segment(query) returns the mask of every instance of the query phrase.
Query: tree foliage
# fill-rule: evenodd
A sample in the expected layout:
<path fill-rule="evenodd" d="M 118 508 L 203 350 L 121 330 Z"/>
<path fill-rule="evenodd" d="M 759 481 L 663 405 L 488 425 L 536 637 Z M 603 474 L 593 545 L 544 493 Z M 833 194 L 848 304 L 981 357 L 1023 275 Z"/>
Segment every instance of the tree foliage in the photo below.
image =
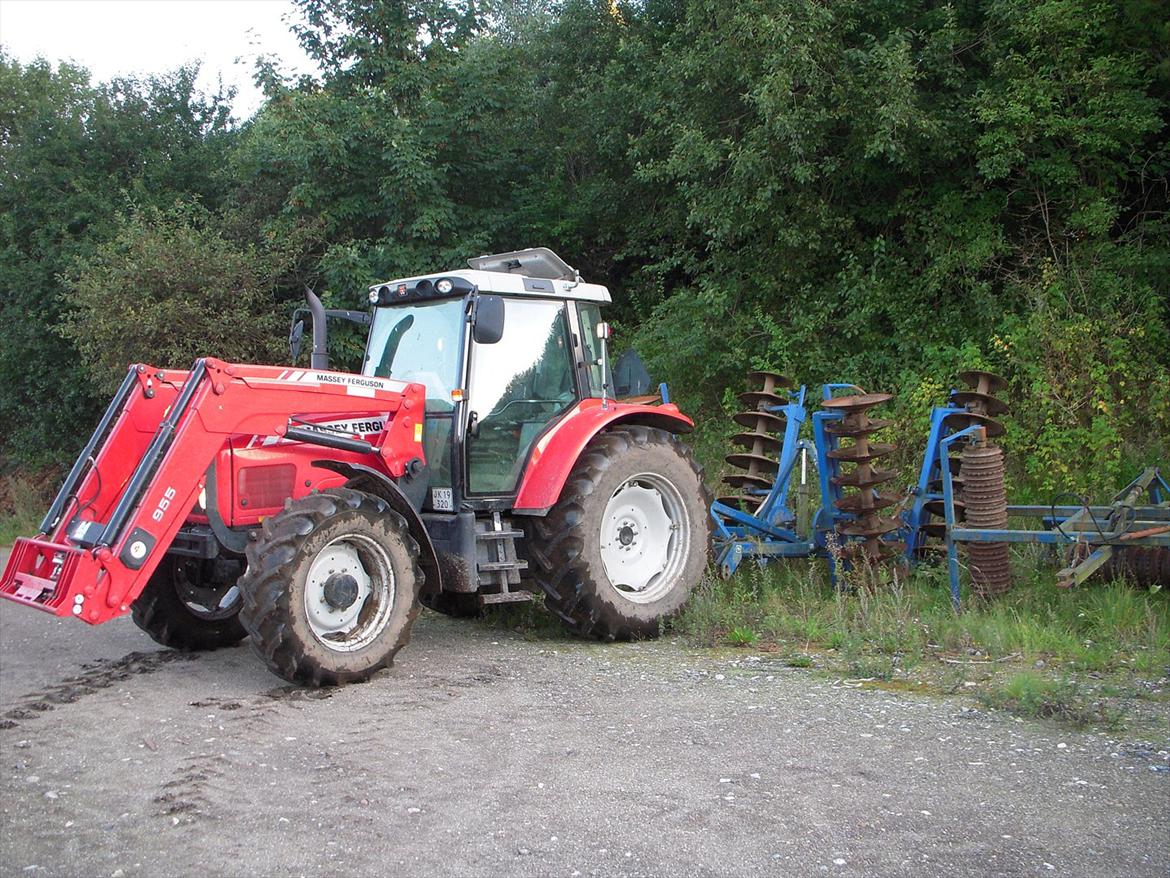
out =
<path fill-rule="evenodd" d="M 268 331 L 265 314 L 284 317 L 306 280 L 340 304 L 357 305 L 369 280 L 453 266 L 478 253 L 544 244 L 613 289 L 618 325 L 687 406 L 721 430 L 722 405 L 750 367 L 779 367 L 805 382 L 846 381 L 897 392 L 902 443 L 918 447 L 924 415 L 965 366 L 986 366 L 1009 375 L 1013 405 L 1007 440 L 1019 484 L 1037 492 L 1114 485 L 1138 462 L 1166 458 L 1170 419 L 1170 190 L 1170 28 L 1157 0 L 966 0 L 918 5 L 886 0 L 637 0 L 394 0 L 298 0 L 297 38 L 321 68 L 318 77 L 285 82 L 271 62 L 257 70 L 269 100 L 245 126 L 231 127 L 221 99 L 196 96 L 184 74 L 151 83 L 91 85 L 81 70 L 4 62 L 0 72 L 0 191 L 6 316 L 32 314 L 0 356 L 0 376 L 22 394 L 0 402 L 0 427 L 31 449 L 33 434 L 92 404 L 83 386 L 53 395 L 58 366 L 80 350 L 85 370 L 104 373 L 129 352 L 114 335 L 85 339 L 99 296 L 118 289 L 119 311 L 101 315 L 111 328 L 134 308 L 133 271 L 165 265 L 168 239 L 189 259 L 202 247 L 206 266 L 185 263 L 192 282 L 149 294 L 184 313 L 169 341 L 160 315 L 156 345 L 187 355 L 187 341 L 271 355 L 257 335 L 214 335 L 214 318 L 189 329 L 198 297 L 236 319 L 256 309 L 255 329 Z M 238 281 L 251 297 L 233 304 L 221 292 Z M 170 212 L 174 202 L 201 204 L 206 213 Z M 24 400 L 50 396 L 47 409 Z"/>
<path fill-rule="evenodd" d="M 281 333 L 285 326 L 275 307 L 276 288 L 287 267 L 287 254 L 261 251 L 226 239 L 203 208 L 183 204 L 166 211 L 154 209 L 119 218 L 115 235 L 75 263 L 75 276 L 67 283 L 71 308 L 60 328 L 64 337 L 73 343 L 94 374 L 99 389 L 110 393 L 119 385 L 127 363 L 144 362 L 166 368 L 184 368 L 213 349 L 217 357 L 234 362 L 277 362 L 285 353 Z"/>

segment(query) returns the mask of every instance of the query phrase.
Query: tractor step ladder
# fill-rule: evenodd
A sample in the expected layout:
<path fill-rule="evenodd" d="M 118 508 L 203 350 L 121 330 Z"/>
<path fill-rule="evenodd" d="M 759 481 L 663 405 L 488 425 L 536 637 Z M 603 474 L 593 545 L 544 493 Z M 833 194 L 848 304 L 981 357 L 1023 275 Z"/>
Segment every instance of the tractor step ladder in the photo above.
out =
<path fill-rule="evenodd" d="M 515 540 L 523 536 L 523 532 L 512 527 L 510 522 L 502 518 L 500 512 L 494 511 L 491 520 L 480 520 L 476 522 L 477 573 L 480 606 L 529 601 L 532 597 L 530 592 L 520 588 L 522 571 L 528 568 L 528 562 L 518 558 Z"/>

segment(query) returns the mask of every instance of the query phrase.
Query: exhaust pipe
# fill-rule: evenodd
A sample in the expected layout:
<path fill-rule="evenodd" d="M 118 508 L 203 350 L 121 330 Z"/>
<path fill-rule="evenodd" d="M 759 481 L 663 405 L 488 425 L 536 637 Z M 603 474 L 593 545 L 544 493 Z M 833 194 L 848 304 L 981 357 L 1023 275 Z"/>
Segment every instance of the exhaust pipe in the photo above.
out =
<path fill-rule="evenodd" d="M 310 360 L 311 369 L 329 370 L 329 361 L 327 349 L 327 334 L 326 313 L 321 301 L 311 288 L 305 285 L 305 295 L 312 318 L 312 333 L 313 345 Z"/>

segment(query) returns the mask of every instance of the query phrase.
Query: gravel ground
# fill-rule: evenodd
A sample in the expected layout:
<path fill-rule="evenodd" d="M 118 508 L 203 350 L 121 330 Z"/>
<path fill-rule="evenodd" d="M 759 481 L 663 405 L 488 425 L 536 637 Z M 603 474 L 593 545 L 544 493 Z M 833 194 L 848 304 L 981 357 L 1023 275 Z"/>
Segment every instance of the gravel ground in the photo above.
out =
<path fill-rule="evenodd" d="M 286 687 L 243 647 L 190 658 L 159 650 L 126 619 L 93 628 L 0 602 L 0 874 L 21 876 L 296 875 L 1072 875 L 1170 875 L 1170 738 L 1141 742 L 1018 721 L 973 709 L 964 702 L 856 688 L 758 656 L 692 652 L 673 642 L 605 646 L 572 641 L 537 641 L 424 613 L 396 667 L 364 685 L 317 692 Z"/>

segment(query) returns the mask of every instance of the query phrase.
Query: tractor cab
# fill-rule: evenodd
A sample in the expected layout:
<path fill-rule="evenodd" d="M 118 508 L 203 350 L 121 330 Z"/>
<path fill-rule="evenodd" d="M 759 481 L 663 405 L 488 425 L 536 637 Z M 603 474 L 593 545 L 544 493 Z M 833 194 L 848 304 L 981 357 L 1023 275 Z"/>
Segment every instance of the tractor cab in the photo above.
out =
<path fill-rule="evenodd" d="M 585 400 L 602 399 L 609 394 L 600 304 L 611 301 L 606 287 L 582 282 L 578 273 L 545 247 L 471 259 L 467 270 L 399 279 L 370 287 L 370 302 L 375 306 L 362 374 L 422 384 L 426 387 L 425 449 L 429 471 L 429 490 L 423 504 L 424 513 L 497 508 L 515 497 L 528 460 L 537 441 Z"/>

